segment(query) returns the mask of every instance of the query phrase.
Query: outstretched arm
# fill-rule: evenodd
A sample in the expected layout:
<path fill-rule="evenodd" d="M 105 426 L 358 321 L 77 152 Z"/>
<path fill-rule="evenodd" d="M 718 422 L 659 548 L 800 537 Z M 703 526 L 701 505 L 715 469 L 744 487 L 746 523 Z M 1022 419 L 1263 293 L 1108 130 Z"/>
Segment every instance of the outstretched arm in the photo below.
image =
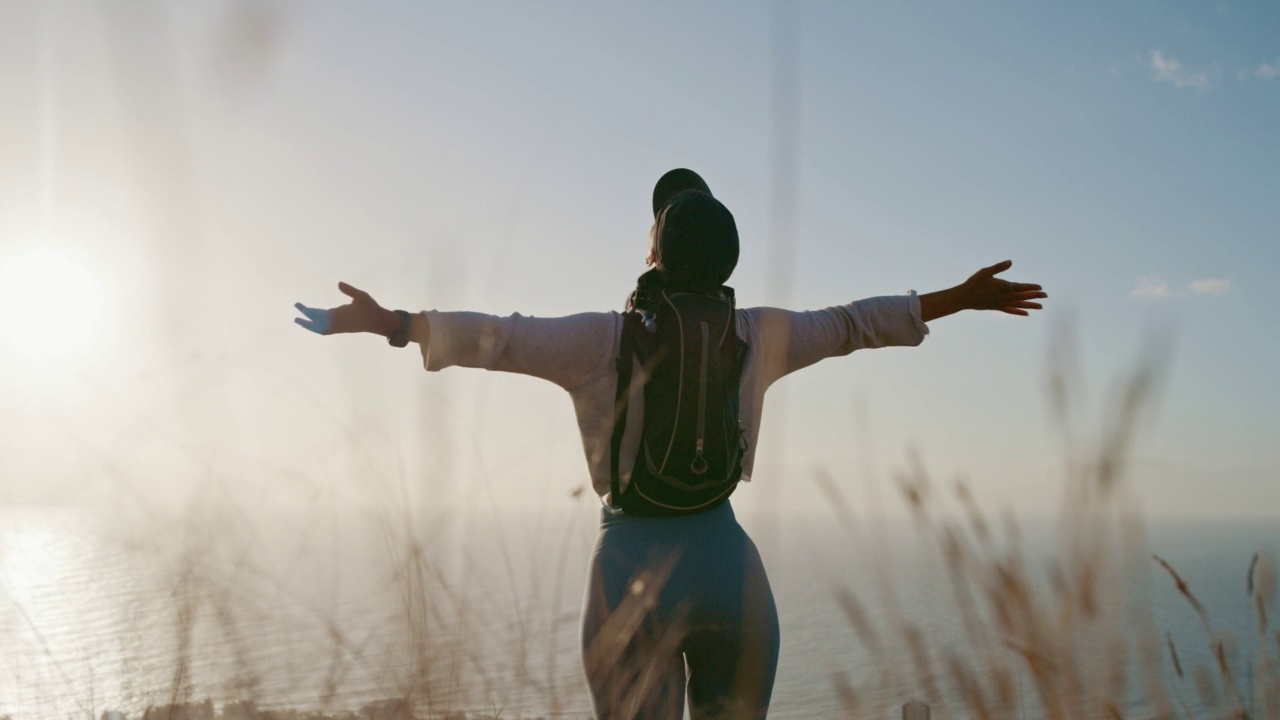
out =
<path fill-rule="evenodd" d="M 996 310 L 1014 315 L 1027 316 L 1030 310 L 1040 310 L 1043 306 L 1034 300 L 1048 298 L 1039 284 L 1011 282 L 994 276 L 1012 267 L 1012 262 L 1007 260 L 978 271 L 960 285 L 941 291 L 920 295 L 921 320 L 928 322 L 964 310 Z"/>
<path fill-rule="evenodd" d="M 411 314 L 407 339 L 420 345 L 425 368 L 431 372 L 450 367 L 466 367 L 523 374 L 546 379 L 570 391 L 612 369 L 620 320 L 618 313 L 586 313 L 550 318 L 523 316 L 517 313 L 503 317 L 475 312 L 431 312 Z M 341 282 L 338 288 L 352 300 L 346 305 L 328 309 L 313 308 L 300 304 L 294 305 L 303 316 L 294 321 L 303 328 L 322 335 L 362 332 L 391 337 L 400 326 L 400 313 L 382 308 L 368 293 Z"/>

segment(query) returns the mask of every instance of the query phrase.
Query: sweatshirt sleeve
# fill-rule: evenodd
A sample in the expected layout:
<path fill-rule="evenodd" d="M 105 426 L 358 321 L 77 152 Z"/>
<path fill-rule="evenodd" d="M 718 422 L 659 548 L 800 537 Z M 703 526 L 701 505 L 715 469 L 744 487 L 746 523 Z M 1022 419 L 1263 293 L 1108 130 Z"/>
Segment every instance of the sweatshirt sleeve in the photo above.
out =
<path fill-rule="evenodd" d="M 921 319 L 919 297 L 912 291 L 908 295 L 875 297 L 820 310 L 798 312 L 772 308 L 754 308 L 749 312 L 758 340 L 761 363 L 767 384 L 826 358 L 847 355 L 858 349 L 919 345 L 930 331 Z"/>
<path fill-rule="evenodd" d="M 505 317 L 473 312 L 450 312 L 428 311 L 421 314 L 426 322 L 414 323 L 414 340 L 419 342 L 425 370 L 433 372 L 454 366 L 524 374 L 548 380 L 567 390 L 572 390 L 613 367 L 619 318 L 618 313 L 582 313 L 563 317 L 541 318 L 513 314 Z"/>

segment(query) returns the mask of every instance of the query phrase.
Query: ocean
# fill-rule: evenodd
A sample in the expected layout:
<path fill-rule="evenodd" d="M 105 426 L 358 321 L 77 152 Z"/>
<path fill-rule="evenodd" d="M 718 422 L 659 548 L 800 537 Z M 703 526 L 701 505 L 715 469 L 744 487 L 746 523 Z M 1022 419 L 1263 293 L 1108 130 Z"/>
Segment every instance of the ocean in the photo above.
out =
<path fill-rule="evenodd" d="M 578 650 L 578 612 L 598 514 L 586 503 L 567 511 L 518 515 L 476 510 L 454 516 L 333 509 L 280 516 L 244 510 L 193 510 L 164 520 L 115 517 L 82 508 L 0 507 L 0 715 L 17 720 L 100 716 L 109 709 L 139 718 L 147 706 L 210 698 L 216 707 L 251 698 L 258 707 L 328 712 L 354 711 L 380 700 L 412 695 L 422 716 L 455 711 L 490 717 L 590 717 Z M 780 610 L 783 644 L 770 718 L 889 717 L 908 699 L 929 697 L 929 690 L 904 628 L 926 643 L 937 676 L 934 717 L 966 717 L 965 683 L 946 658 L 986 668 L 991 647 L 1015 668 L 1018 717 L 1039 716 L 1029 663 L 995 631 L 974 636 L 947 560 L 929 526 L 905 521 L 853 521 L 819 516 L 789 519 L 740 519 L 761 548 Z M 1150 699 L 1138 676 L 1150 669 L 1168 686 L 1173 707 L 1196 715 L 1214 698 L 1199 667 L 1207 667 L 1223 693 L 1210 636 L 1193 607 L 1150 556 L 1157 553 L 1174 567 L 1205 610 L 1245 701 L 1258 694 L 1260 652 L 1276 659 L 1280 644 L 1273 625 L 1260 635 L 1257 607 L 1248 591 L 1253 553 L 1280 545 L 1280 521 L 1168 521 L 1148 522 L 1144 544 L 1125 555 L 1119 544 L 1099 546 L 1124 575 L 1117 585 L 1098 581 L 1096 629 L 1069 612 L 1083 675 L 1100 685 L 1111 639 L 1130 638 L 1128 708 L 1147 707 Z M 1051 522 L 1021 528 L 1024 565 L 1051 598 L 1054 561 L 1069 568 L 1073 546 L 1061 544 Z M 1156 653 L 1140 659 L 1138 635 L 1153 639 Z M 1274 583 L 1274 571 L 1265 569 L 1255 580 Z M 1173 666 L 1171 642 L 1185 676 Z"/>

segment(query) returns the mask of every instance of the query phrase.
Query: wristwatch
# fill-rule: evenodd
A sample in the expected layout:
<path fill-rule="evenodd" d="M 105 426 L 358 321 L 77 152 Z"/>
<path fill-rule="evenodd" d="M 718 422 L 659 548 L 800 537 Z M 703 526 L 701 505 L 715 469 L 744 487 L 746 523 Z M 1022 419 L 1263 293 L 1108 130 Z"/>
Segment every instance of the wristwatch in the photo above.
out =
<path fill-rule="evenodd" d="M 392 347 L 403 348 L 408 344 L 412 317 L 411 313 L 403 310 L 395 310 L 399 318 L 399 323 L 396 329 L 392 334 L 388 336 L 388 342 Z"/>

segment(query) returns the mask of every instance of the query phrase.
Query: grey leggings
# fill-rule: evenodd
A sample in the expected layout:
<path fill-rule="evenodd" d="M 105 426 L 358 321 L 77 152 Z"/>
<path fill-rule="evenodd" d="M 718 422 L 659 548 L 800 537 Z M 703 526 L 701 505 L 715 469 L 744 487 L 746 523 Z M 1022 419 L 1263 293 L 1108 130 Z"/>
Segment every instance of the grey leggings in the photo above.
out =
<path fill-rule="evenodd" d="M 694 720 L 714 718 L 765 718 L 772 689 L 779 651 L 779 625 L 773 596 L 757 549 L 736 520 L 728 501 L 714 509 L 695 516 L 664 518 L 633 517 L 603 509 L 601 531 L 592 559 L 583 615 L 582 639 L 584 664 L 596 715 L 601 720 L 677 720 L 683 716 L 685 693 Z"/>

